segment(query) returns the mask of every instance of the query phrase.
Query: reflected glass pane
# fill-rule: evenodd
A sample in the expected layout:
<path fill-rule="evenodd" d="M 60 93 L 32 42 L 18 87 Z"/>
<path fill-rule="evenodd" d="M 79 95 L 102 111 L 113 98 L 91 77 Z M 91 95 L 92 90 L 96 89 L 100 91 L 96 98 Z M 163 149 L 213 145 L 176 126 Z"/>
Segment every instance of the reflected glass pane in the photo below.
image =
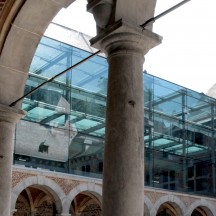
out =
<path fill-rule="evenodd" d="M 106 102 L 108 71 L 107 60 L 100 56 L 96 56 L 44 86 L 23 100 L 22 108 L 28 113 L 18 124 L 16 130 L 14 162 L 19 165 L 39 169 L 44 169 L 91 177 L 102 178 L 103 167 Z M 215 196 L 214 169 L 216 158 L 216 130 L 216 100 L 154 76 L 145 72 L 143 76 L 144 88 L 144 135 L 145 157 L 145 185 L 170 190 Z M 25 93 L 29 92 L 49 78 L 82 60 L 91 54 L 87 51 L 44 37 L 40 43 L 33 59 L 28 79 L 26 83 Z"/>

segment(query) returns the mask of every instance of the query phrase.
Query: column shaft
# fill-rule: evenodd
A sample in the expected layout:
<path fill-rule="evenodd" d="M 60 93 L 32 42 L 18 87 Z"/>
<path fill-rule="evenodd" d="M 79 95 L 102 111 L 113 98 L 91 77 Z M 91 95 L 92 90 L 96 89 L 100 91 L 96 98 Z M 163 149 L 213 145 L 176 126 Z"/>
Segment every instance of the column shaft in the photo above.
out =
<path fill-rule="evenodd" d="M 13 136 L 15 127 L 15 123 L 22 117 L 24 113 L 20 110 L 15 109 L 2 105 L 0 105 L 0 176 L 1 174 L 0 181 L 0 209 L 1 215 L 8 216 L 10 215 L 11 197 L 11 189 L 12 173 L 12 169 L 13 147 Z"/>
<path fill-rule="evenodd" d="M 144 133 L 144 127 L 143 123 L 144 117 L 143 75 L 143 71 L 144 55 L 152 48 L 160 43 L 161 39 L 159 36 L 147 30 L 143 31 L 139 28 L 121 20 L 91 40 L 92 45 L 101 48 L 106 53 L 109 65 L 106 121 L 106 125 L 104 159 L 103 186 L 103 216 L 143 216 L 144 202 L 144 143 L 143 139 Z"/>
<path fill-rule="evenodd" d="M 1 174 L 0 183 L 0 195 L 1 193 L 0 200 L 0 210 L 3 214 L 1 215 L 9 215 L 10 205 L 10 196 L 11 188 L 12 164 L 12 160 L 13 144 L 12 146 L 13 140 L 12 141 L 13 133 L 13 128 L 11 124 L 12 123 L 5 122 L 1 122 L 0 120 L 0 126 L 1 130 L 0 135 L 0 170 Z"/>
<path fill-rule="evenodd" d="M 143 75 L 142 70 L 144 58 L 143 54 L 139 53 L 134 50 L 125 49 L 121 50 L 115 51 L 108 55 L 109 68 L 108 87 L 107 105 L 106 128 L 106 139 L 104 159 L 104 170 L 103 193 L 103 216 L 143 216 L 144 182 L 144 165 L 143 156 L 144 152 L 143 137 Z"/>

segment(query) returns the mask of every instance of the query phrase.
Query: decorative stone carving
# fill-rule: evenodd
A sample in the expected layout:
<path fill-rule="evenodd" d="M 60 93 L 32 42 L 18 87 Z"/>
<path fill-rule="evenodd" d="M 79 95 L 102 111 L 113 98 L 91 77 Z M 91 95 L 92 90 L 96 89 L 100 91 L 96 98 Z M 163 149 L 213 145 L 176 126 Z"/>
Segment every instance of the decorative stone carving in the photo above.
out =
<path fill-rule="evenodd" d="M 19 183 L 20 183 L 25 179 L 29 177 L 36 176 L 36 174 L 32 174 L 19 172 L 13 171 L 12 176 L 12 188 L 14 187 Z"/>
<path fill-rule="evenodd" d="M 111 20 L 111 16 L 113 8 L 114 2 L 113 4 L 113 0 L 90 0 L 88 1 L 87 10 L 90 12 L 92 12 L 97 25 L 97 32 L 99 33 L 104 30 L 110 24 Z"/>
<path fill-rule="evenodd" d="M 61 187 L 65 193 L 66 195 L 74 188 L 80 184 L 80 182 L 79 181 L 67 179 L 54 177 L 47 177 L 49 178 L 56 182 L 60 187 L 61 185 Z"/>

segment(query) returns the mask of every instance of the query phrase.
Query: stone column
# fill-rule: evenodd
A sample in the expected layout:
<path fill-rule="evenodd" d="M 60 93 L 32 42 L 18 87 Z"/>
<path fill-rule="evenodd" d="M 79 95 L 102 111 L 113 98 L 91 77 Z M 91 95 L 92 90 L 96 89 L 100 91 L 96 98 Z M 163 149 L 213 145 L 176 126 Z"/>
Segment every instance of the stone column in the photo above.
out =
<path fill-rule="evenodd" d="M 148 30 L 143 31 L 139 27 L 133 26 L 123 21 L 119 21 L 112 26 L 105 32 L 92 39 L 91 42 L 96 48 L 99 48 L 106 53 L 109 65 L 107 105 L 106 120 L 106 130 L 104 160 L 103 187 L 103 216 L 143 216 L 144 196 L 144 143 L 143 136 L 144 132 L 143 123 L 144 117 L 143 70 L 144 56 L 150 48 L 154 47 L 159 43 L 161 38 L 157 35 Z"/>
<path fill-rule="evenodd" d="M 10 215 L 11 195 L 11 191 L 12 169 L 13 147 L 14 142 L 13 138 L 15 126 L 16 122 L 25 114 L 22 110 L 17 110 L 19 109 L 9 107 L 5 105 L 0 105 L 0 176 L 1 174 L 0 181 L 0 209 L 1 215 L 8 216 Z"/>

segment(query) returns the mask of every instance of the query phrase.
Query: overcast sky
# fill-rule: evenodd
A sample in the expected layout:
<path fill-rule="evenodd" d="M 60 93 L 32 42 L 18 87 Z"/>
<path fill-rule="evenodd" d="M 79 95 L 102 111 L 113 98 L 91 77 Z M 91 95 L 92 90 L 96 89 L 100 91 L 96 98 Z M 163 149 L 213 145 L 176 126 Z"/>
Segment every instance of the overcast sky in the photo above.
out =
<path fill-rule="evenodd" d="M 216 0 L 191 0 L 186 4 L 165 16 L 155 22 L 153 31 L 163 37 L 163 41 L 162 44 L 151 50 L 146 56 L 144 68 L 149 73 L 178 84 L 199 92 L 203 92 L 206 93 L 211 86 L 216 83 L 216 27 L 215 23 L 216 19 Z M 86 0 L 78 0 L 69 7 L 61 11 L 53 21 L 64 25 L 70 28 L 74 29 L 92 36 L 96 36 L 95 23 L 91 14 L 86 11 Z M 157 0 L 157 5 L 155 15 L 157 15 L 183 0 Z"/>

